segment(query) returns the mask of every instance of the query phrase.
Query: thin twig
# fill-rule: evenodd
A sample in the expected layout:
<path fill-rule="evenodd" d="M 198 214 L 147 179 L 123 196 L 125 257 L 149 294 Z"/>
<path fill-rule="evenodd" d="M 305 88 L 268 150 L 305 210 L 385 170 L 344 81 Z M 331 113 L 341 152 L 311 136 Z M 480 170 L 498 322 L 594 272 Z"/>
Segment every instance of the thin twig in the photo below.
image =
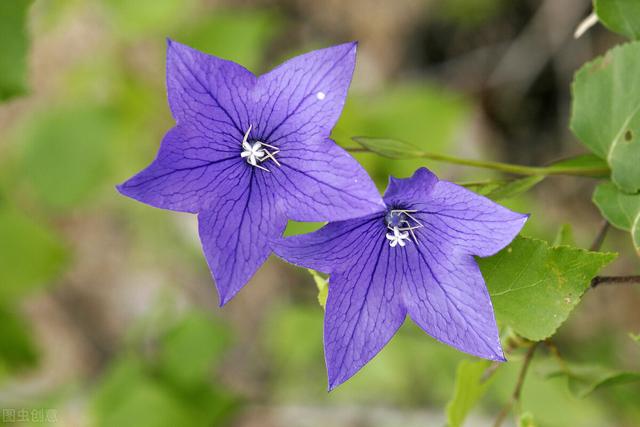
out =
<path fill-rule="evenodd" d="M 606 284 L 640 284 L 640 275 L 632 275 L 628 276 L 597 276 L 592 279 L 591 284 L 591 288 Z"/>
<path fill-rule="evenodd" d="M 496 170 L 506 173 L 523 176 L 558 175 L 593 177 L 599 177 L 610 172 L 607 167 L 585 167 L 581 168 L 566 166 L 559 166 L 555 165 L 545 166 L 531 166 L 492 161 L 486 161 L 460 158 L 446 155 L 424 152 L 416 152 L 412 154 L 412 158 L 420 158 L 435 161 L 472 167 Z M 346 151 L 353 153 L 363 153 L 380 154 L 366 148 L 346 148 Z"/>
<path fill-rule="evenodd" d="M 530 347 L 525 356 L 524 361 L 519 374 L 518 379 L 511 398 L 509 402 L 506 404 L 498 415 L 494 424 L 494 427 L 500 427 L 508 414 L 515 404 L 519 402 L 522 390 L 528 369 L 533 358 L 535 352 L 540 342 L 536 342 Z"/>
<path fill-rule="evenodd" d="M 610 226 L 609 222 L 605 219 L 602 224 L 600 228 L 598 233 L 595 238 L 589 249 L 591 251 L 598 251 L 601 247 L 604 241 Z"/>

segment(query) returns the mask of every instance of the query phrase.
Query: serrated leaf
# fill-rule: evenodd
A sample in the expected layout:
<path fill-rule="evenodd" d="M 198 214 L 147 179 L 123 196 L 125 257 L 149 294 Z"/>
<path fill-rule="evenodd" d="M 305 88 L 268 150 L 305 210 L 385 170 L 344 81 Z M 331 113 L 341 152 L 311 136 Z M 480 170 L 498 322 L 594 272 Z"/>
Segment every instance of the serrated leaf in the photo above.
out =
<path fill-rule="evenodd" d="M 42 224 L 6 206 L 0 206 L 0 298 L 5 301 L 20 297 L 37 287 L 48 283 L 60 273 L 68 257 L 67 251 L 59 236 Z"/>
<path fill-rule="evenodd" d="M 633 42 L 611 49 L 606 55 L 586 64 L 577 72 L 572 86 L 573 94 L 571 128 L 574 133 L 593 153 L 606 160 L 612 171 L 612 181 L 625 192 L 635 193 L 640 190 L 640 115 L 640 42 Z"/>
<path fill-rule="evenodd" d="M 544 241 L 518 236 L 509 246 L 494 256 L 478 260 L 492 300 L 498 322 L 511 328 L 521 336 L 534 341 L 544 340 L 554 334 L 558 327 L 564 322 L 590 285 L 591 280 L 599 270 L 616 258 L 617 254 L 593 252 L 566 246 L 553 247 Z"/>
<path fill-rule="evenodd" d="M 2 47 L 0 51 L 0 100 L 4 100 L 24 93 L 26 89 L 27 58 L 28 40 L 26 25 L 28 10 L 33 1 L 31 0 L 16 0 L 6 1 L 0 1 L 0 40 L 2 40 Z"/>
<path fill-rule="evenodd" d="M 630 232 L 636 252 L 640 255 L 640 194 L 632 195 L 622 193 L 615 185 L 610 182 L 603 182 L 597 186 L 593 196 L 593 201 L 599 209 L 603 217 L 614 226 L 620 229 Z"/>
<path fill-rule="evenodd" d="M 561 245 L 571 246 L 575 244 L 575 240 L 573 234 L 572 228 L 570 224 L 563 224 L 558 231 L 553 246 L 563 246 Z"/>
<path fill-rule="evenodd" d="M 459 363 L 456 373 L 456 381 L 453 395 L 446 408 L 447 420 L 448 427 L 461 427 L 469 413 L 486 392 L 493 378 L 492 377 L 483 382 L 483 375 L 492 362 L 484 360 L 474 361 L 468 360 L 464 360 Z"/>
<path fill-rule="evenodd" d="M 324 310 L 326 302 L 328 295 L 328 279 L 320 275 L 317 271 L 310 269 L 306 270 L 311 274 L 318 289 L 318 301 L 320 305 Z"/>
<path fill-rule="evenodd" d="M 610 30 L 626 36 L 632 39 L 640 39 L 640 2 L 637 0 L 594 0 L 595 11 L 599 20 Z"/>
<path fill-rule="evenodd" d="M 640 381 L 640 372 L 619 371 L 596 365 L 587 365 L 565 364 L 564 368 L 545 373 L 547 378 L 566 377 L 569 389 L 575 396 L 582 398 L 599 389 L 618 385 L 631 383 Z"/>
<path fill-rule="evenodd" d="M 361 136 L 352 137 L 352 139 L 368 150 L 381 156 L 393 159 L 413 159 L 422 155 L 423 153 L 419 148 L 409 142 L 388 138 L 365 137 Z"/>

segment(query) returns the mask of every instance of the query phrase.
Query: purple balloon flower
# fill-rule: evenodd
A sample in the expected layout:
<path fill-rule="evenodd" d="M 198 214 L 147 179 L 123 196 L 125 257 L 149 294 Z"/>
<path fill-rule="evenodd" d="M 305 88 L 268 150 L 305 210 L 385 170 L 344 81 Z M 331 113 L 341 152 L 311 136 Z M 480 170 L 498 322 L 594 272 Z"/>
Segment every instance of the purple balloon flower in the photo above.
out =
<path fill-rule="evenodd" d="M 356 44 L 350 43 L 315 51 L 293 58 L 259 78 L 238 64 L 205 54 L 169 39 L 167 58 L 167 88 L 170 107 L 177 124 L 165 135 L 156 159 L 145 169 L 118 187 L 122 194 L 155 207 L 198 214 L 200 239 L 223 306 L 241 289 L 271 253 L 271 241 L 281 235 L 289 219 L 300 221 L 331 221 L 348 219 L 378 211 L 384 204 L 372 181 L 362 167 L 345 151 L 328 138 L 341 112 L 355 66 Z"/>
<path fill-rule="evenodd" d="M 324 329 L 324 343 L 330 390 L 350 378 L 380 351 L 392 337 L 404 321 L 407 314 L 431 336 L 462 351 L 487 359 L 504 361 L 491 301 L 484 280 L 473 256 L 487 257 L 494 254 L 509 244 L 522 228 L 528 216 L 510 211 L 488 199 L 447 181 L 441 181 L 427 169 L 421 167 L 410 179 L 391 178 L 384 199 L 386 207 L 373 214 L 359 218 L 330 223 L 314 233 L 282 239 L 273 247 L 276 254 L 293 263 L 330 274 Z"/>

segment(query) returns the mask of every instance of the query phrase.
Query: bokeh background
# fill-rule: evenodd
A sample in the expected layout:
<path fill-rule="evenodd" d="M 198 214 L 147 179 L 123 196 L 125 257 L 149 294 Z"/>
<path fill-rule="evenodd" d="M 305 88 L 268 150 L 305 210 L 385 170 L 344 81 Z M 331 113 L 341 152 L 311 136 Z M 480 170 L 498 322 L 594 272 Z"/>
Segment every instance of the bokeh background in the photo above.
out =
<path fill-rule="evenodd" d="M 240 63 L 259 74 L 296 53 L 355 39 L 360 41 L 356 73 L 344 113 L 333 135 L 340 144 L 353 147 L 352 135 L 382 136 L 404 139 L 433 152 L 537 165 L 585 151 L 568 131 L 571 77 L 578 66 L 621 40 L 598 25 L 577 41 L 572 35 L 576 25 L 592 11 L 589 0 L 312 0 L 36 0 L 29 13 L 29 93 L 0 105 L 0 407 L 17 419 L 2 418 L 7 425 L 47 425 L 75 426 L 402 427 L 445 425 L 444 408 L 453 390 L 457 363 L 468 357 L 440 344 L 408 322 L 377 358 L 350 381 L 328 395 L 322 349 L 322 313 L 311 276 L 272 257 L 248 285 L 224 310 L 217 307 L 217 297 L 197 240 L 195 216 L 154 209 L 120 196 L 113 188 L 151 161 L 163 134 L 173 125 L 165 96 L 165 36 Z M 640 332 L 640 289 L 610 286 L 590 291 L 554 341 L 562 354 L 580 362 L 605 364 L 618 368 L 638 366 L 640 348 L 627 335 Z M 640 426 L 640 386 L 631 384 L 599 391 L 582 400 L 570 395 L 564 379 L 547 380 L 542 373 L 547 354 L 537 359 L 523 390 L 522 409 L 532 413 L 540 426 Z M 531 193 L 506 202 L 510 207 L 533 214 L 524 234 L 551 240 L 563 223 L 570 223 L 577 243 L 588 248 L 602 221 L 589 199 L 595 180 L 554 176 L 539 184 Z M 446 179 L 460 182 L 496 177 L 495 173 L 413 160 L 392 161 L 364 153 L 357 156 L 383 190 L 389 173 L 403 178 L 425 163 Z M 499 371 L 488 395 L 467 423 L 471 426 L 489 426 L 512 391 L 522 358 L 516 353 Z M 613 230 L 604 247 L 622 254 L 606 273 L 639 273 L 638 262 L 627 235 Z M 291 224 L 290 234 L 309 230 L 313 225 Z"/>

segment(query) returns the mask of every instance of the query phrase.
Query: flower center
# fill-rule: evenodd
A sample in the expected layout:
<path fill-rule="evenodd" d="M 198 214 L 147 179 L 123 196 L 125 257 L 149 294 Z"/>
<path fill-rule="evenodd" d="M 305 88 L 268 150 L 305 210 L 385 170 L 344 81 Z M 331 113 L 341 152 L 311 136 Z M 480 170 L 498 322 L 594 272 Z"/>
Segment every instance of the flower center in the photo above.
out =
<path fill-rule="evenodd" d="M 417 210 L 399 209 L 390 209 L 385 216 L 385 221 L 387 228 L 392 232 L 386 234 L 386 238 L 389 240 L 389 246 L 394 247 L 399 246 L 403 248 L 406 244 L 405 240 L 409 240 L 409 233 L 414 243 L 418 244 L 418 240 L 414 231 L 424 226 L 416 217 Z"/>
<path fill-rule="evenodd" d="M 242 140 L 242 148 L 241 157 L 246 159 L 247 163 L 257 168 L 270 172 L 268 168 L 263 165 L 263 163 L 270 160 L 274 162 L 277 166 L 281 166 L 275 156 L 281 151 L 276 147 L 260 141 L 249 142 L 248 140 L 252 125 L 250 125 Z"/>

